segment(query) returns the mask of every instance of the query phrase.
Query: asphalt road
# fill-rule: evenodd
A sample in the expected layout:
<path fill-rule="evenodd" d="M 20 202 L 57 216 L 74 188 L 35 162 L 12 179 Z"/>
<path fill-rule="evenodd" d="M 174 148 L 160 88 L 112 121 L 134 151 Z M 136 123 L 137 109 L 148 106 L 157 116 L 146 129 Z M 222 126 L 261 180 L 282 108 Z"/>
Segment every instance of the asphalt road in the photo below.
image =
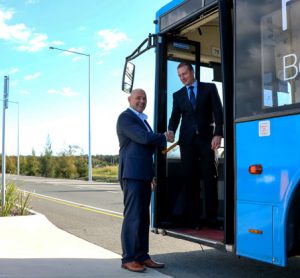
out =
<path fill-rule="evenodd" d="M 121 255 L 120 238 L 120 232 L 122 221 L 122 194 L 119 184 L 90 183 L 83 181 L 16 176 L 8 176 L 7 178 L 14 181 L 20 189 L 33 192 L 31 205 L 32 209 L 43 214 L 53 223 L 60 228 L 77 236 Z M 166 268 L 160 271 L 170 276 L 187 278 L 204 277 L 270 277 L 274 278 L 299 277 L 300 269 L 300 256 L 288 260 L 288 267 L 282 268 L 244 258 L 239 258 L 233 254 L 223 252 L 202 246 L 186 241 L 150 233 L 150 255 L 155 259 L 166 263 Z"/>

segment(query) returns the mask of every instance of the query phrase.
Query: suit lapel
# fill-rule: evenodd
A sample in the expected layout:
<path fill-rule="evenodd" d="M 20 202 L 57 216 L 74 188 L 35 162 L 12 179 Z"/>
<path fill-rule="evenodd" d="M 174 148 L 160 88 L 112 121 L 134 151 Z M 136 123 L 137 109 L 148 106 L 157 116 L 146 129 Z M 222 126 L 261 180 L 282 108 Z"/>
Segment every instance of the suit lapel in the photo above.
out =
<path fill-rule="evenodd" d="M 132 115 L 132 118 L 146 130 L 148 131 L 147 127 L 145 125 L 142 121 L 132 110 L 128 108 L 126 111 L 131 115 Z M 152 132 L 151 126 L 150 129 Z"/>
<path fill-rule="evenodd" d="M 196 109 L 199 105 L 199 104 L 203 99 L 205 93 L 204 90 L 205 90 L 203 84 L 200 82 L 198 82 L 197 92 L 196 103 Z"/>
<path fill-rule="evenodd" d="M 149 129 L 149 131 L 153 133 L 153 131 L 150 125 L 147 121 L 148 120 L 144 120 L 145 123 Z"/>

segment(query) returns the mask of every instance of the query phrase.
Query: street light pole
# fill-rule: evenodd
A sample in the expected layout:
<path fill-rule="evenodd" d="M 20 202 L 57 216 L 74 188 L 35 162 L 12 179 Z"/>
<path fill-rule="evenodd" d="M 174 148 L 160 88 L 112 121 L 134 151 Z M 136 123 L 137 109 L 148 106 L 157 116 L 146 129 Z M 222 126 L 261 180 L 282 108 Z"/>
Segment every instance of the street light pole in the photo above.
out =
<path fill-rule="evenodd" d="M 17 174 L 19 177 L 20 171 L 20 150 L 19 152 L 20 148 L 20 122 L 19 118 L 20 120 L 19 113 L 19 102 L 15 101 L 11 101 L 7 100 L 8 103 L 12 103 L 17 104 L 17 118 L 18 116 L 17 123 Z M 4 99 L 0 99 L 0 101 L 4 101 Z"/>
<path fill-rule="evenodd" d="M 8 76 L 4 76 L 4 83 L 3 102 L 3 109 L 2 128 L 2 186 L 1 188 L 2 212 L 4 211 L 6 204 L 6 164 L 5 145 L 5 125 L 6 121 L 5 117 L 6 113 L 5 112 L 8 107 L 9 89 L 9 78 Z"/>
<path fill-rule="evenodd" d="M 75 51 L 73 51 L 65 49 L 58 48 L 50 46 L 49 49 L 53 50 L 57 50 L 65 52 L 67 52 L 84 56 L 88 57 L 88 181 L 91 182 L 92 180 L 92 165 L 91 146 L 91 106 L 90 85 L 91 67 L 90 63 L 91 57 L 90 59 L 90 54 L 83 53 Z"/>
<path fill-rule="evenodd" d="M 19 132 L 19 102 L 13 101 L 7 101 L 11 103 L 17 104 L 18 117 L 17 126 L 17 174 L 19 177 L 20 173 L 20 160 L 19 143 L 20 143 L 19 140 L 20 135 Z"/>

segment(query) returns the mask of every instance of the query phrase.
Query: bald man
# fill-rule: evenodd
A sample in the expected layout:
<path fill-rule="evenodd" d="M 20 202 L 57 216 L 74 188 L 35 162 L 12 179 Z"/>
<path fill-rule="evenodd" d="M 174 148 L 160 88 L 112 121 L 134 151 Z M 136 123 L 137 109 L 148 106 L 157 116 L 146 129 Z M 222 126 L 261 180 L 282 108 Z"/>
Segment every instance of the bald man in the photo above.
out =
<path fill-rule="evenodd" d="M 120 114 L 117 123 L 117 133 L 120 147 L 119 154 L 119 179 L 124 195 L 124 217 L 121 234 L 122 253 L 122 268 L 136 272 L 141 272 L 145 271 L 146 267 L 155 268 L 163 268 L 164 264 L 153 261 L 148 254 L 149 250 L 149 228 L 150 222 L 149 209 L 151 194 L 151 183 L 154 176 L 153 161 L 153 156 L 154 152 L 157 147 L 165 147 L 168 137 L 168 133 L 164 134 L 154 133 L 146 120 L 147 116 L 142 112 L 146 109 L 147 99 L 145 91 L 141 89 L 134 89 L 128 98 L 129 104 L 129 108 Z"/>

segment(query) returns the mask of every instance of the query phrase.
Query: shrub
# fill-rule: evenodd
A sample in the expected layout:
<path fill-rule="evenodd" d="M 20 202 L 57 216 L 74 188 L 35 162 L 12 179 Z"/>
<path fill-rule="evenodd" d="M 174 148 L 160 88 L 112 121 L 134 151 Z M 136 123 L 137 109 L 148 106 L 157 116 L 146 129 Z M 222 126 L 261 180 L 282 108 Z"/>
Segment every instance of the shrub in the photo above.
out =
<path fill-rule="evenodd" d="M 14 183 L 11 182 L 6 185 L 5 205 L 3 210 L 2 205 L 2 195 L 1 193 L 0 199 L 1 205 L 0 212 L 0 216 L 24 215 L 27 215 L 30 208 L 31 195 L 18 190 Z"/>

